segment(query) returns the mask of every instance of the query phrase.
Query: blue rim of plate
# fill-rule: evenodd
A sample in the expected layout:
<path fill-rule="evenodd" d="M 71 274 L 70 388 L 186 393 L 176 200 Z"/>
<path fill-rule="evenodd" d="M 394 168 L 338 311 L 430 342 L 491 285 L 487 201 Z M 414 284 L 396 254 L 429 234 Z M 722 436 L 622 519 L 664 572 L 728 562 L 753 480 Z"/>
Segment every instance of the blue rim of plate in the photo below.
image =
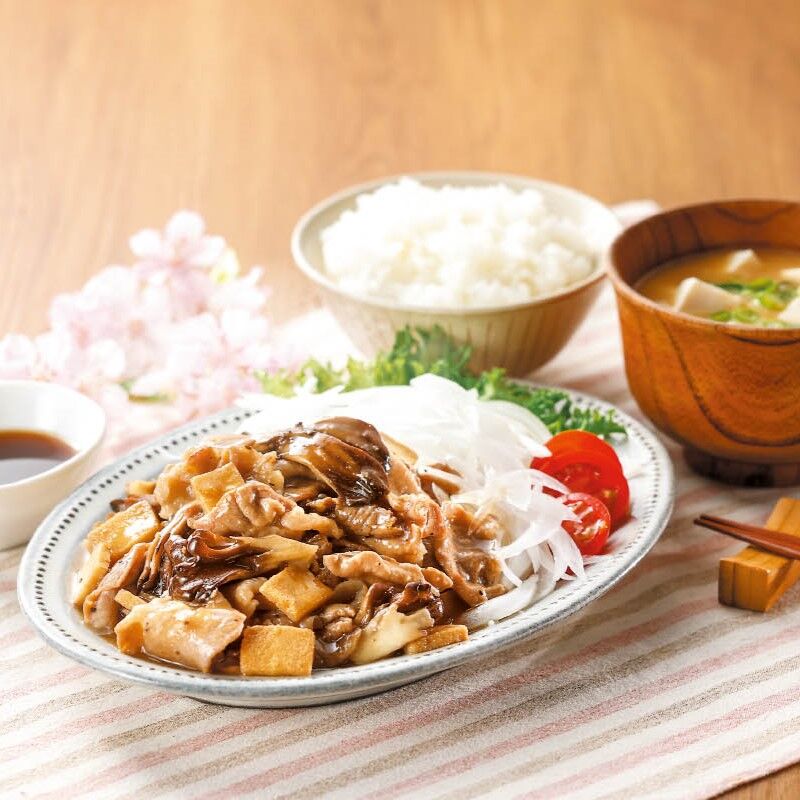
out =
<path fill-rule="evenodd" d="M 57 651 L 82 664 L 133 683 L 174 693 L 215 698 L 235 697 L 254 700 L 323 699 L 354 691 L 371 693 L 432 674 L 499 651 L 531 637 L 576 612 L 611 589 L 640 562 L 657 541 L 670 519 L 675 497 L 674 472 L 670 458 L 653 431 L 624 412 L 592 396 L 562 388 L 577 404 L 605 412 L 613 409 L 633 440 L 649 454 L 647 469 L 652 471 L 654 490 L 635 510 L 637 531 L 624 546 L 588 568 L 585 581 L 562 582 L 555 591 L 515 615 L 471 634 L 469 641 L 411 656 L 401 655 L 364 665 L 314 671 L 309 678 L 262 678 L 203 674 L 126 655 L 84 627 L 67 596 L 67 576 L 73 569 L 78 549 L 91 523 L 107 514 L 109 500 L 122 494 L 126 483 L 134 478 L 153 478 L 165 463 L 209 435 L 234 430 L 253 413 L 235 407 L 199 421 L 192 422 L 129 453 L 89 478 L 47 516 L 33 536 L 20 563 L 17 588 L 21 608 L 41 637 Z"/>

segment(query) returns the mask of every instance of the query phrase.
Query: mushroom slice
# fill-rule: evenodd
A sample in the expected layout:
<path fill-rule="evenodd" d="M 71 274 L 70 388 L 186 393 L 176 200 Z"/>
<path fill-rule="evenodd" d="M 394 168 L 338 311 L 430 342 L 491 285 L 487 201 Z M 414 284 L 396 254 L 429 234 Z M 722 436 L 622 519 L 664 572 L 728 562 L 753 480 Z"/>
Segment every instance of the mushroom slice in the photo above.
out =
<path fill-rule="evenodd" d="M 401 614 L 395 605 L 390 605 L 378 611 L 363 630 L 350 659 L 355 665 L 373 662 L 401 649 L 407 644 L 420 638 L 435 624 L 427 608 L 422 608 L 409 615 Z"/>
<path fill-rule="evenodd" d="M 390 458 L 388 474 L 388 481 L 389 491 L 396 494 L 411 494 L 422 492 L 423 488 L 419 477 L 406 460 L 393 451 Z"/>
<path fill-rule="evenodd" d="M 88 594 L 83 604 L 84 621 L 99 634 L 110 634 L 119 619 L 120 607 L 115 598 L 119 590 L 131 588 L 135 586 L 144 566 L 148 548 L 148 543 L 141 543 L 133 546 L 102 579 L 94 590 Z"/>
<path fill-rule="evenodd" d="M 348 504 L 357 505 L 376 502 L 386 494 L 388 487 L 386 468 L 372 453 L 333 434 L 311 428 L 297 427 L 277 435 L 261 445 L 265 450 L 274 450 L 283 461 L 293 462 L 305 468 L 311 478 L 322 483 L 339 496 Z M 352 420 L 347 432 L 348 438 L 353 439 L 352 432 L 358 422 L 365 429 L 373 427 L 358 420 Z"/>
<path fill-rule="evenodd" d="M 161 576 L 162 562 L 167 543 L 172 536 L 183 537 L 188 527 L 187 519 L 200 511 L 200 506 L 194 502 L 190 502 L 178 510 L 172 518 L 157 534 L 148 547 L 144 566 L 138 581 L 138 588 L 150 591 L 156 587 Z"/>
<path fill-rule="evenodd" d="M 312 425 L 315 430 L 330 434 L 350 445 L 366 451 L 371 455 L 387 470 L 390 452 L 381 435 L 375 427 L 362 420 L 349 417 L 334 417 L 321 420 Z"/>

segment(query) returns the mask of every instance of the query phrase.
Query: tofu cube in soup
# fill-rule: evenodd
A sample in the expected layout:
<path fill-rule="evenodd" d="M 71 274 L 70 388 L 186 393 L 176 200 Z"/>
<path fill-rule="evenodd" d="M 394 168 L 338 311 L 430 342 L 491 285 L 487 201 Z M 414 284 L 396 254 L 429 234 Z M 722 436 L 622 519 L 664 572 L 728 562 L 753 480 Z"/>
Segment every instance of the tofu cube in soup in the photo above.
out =
<path fill-rule="evenodd" d="M 744 303 L 744 299 L 740 296 L 705 281 L 692 277 L 683 280 L 680 284 L 677 291 L 674 308 L 687 314 L 706 315 L 718 312 L 722 310 L 731 310 L 738 307 Z"/>
<path fill-rule="evenodd" d="M 243 675 L 256 676 L 307 676 L 311 674 L 314 654 L 315 640 L 314 634 L 310 629 L 289 626 L 269 625 L 246 627 L 242 637 L 240 653 L 240 668 Z"/>
<path fill-rule="evenodd" d="M 739 275 L 749 267 L 760 265 L 760 260 L 754 250 L 750 249 L 737 250 L 729 255 L 726 268 L 727 273 L 733 275 Z"/>
<path fill-rule="evenodd" d="M 415 654 L 425 652 L 459 642 L 467 641 L 468 637 L 468 628 L 463 625 L 452 624 L 433 627 L 427 634 L 405 645 L 404 650 L 404 654 Z"/>
<path fill-rule="evenodd" d="M 86 548 L 91 552 L 98 543 L 104 543 L 110 552 L 111 561 L 115 562 L 129 551 L 136 544 L 143 542 L 150 542 L 160 527 L 160 522 L 151 505 L 145 501 L 139 501 L 98 524 L 91 530 L 85 541 Z"/>
<path fill-rule="evenodd" d="M 786 268 L 781 271 L 781 277 L 783 280 L 790 281 L 795 283 L 800 284 L 800 267 L 789 267 L 791 268 Z"/>
<path fill-rule="evenodd" d="M 229 462 L 214 470 L 194 477 L 190 481 L 192 489 L 204 512 L 207 513 L 213 509 L 223 494 L 230 490 L 244 485 L 244 479 L 234 464 Z"/>
<path fill-rule="evenodd" d="M 800 297 L 799 297 L 792 300 L 778 316 L 779 320 L 788 324 L 800 326 Z"/>
<path fill-rule="evenodd" d="M 293 622 L 299 622 L 327 601 L 333 593 L 331 589 L 315 578 L 309 570 L 290 565 L 266 581 L 260 588 L 260 592 L 265 598 L 282 612 Z"/>

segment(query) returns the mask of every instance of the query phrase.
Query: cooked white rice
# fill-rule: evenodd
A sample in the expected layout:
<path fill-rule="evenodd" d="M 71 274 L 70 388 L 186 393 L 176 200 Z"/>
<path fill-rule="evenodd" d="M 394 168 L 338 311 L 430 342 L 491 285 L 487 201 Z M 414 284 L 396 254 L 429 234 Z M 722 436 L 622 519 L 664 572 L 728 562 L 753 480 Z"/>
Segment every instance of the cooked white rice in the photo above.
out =
<path fill-rule="evenodd" d="M 531 189 L 515 191 L 505 186 L 431 188 L 408 177 L 357 197 L 355 210 L 347 211 L 321 234 L 325 272 L 340 286 L 359 295 L 375 296 L 417 306 L 434 307 L 472 307 L 511 304 L 524 301 L 562 289 L 588 276 L 596 266 L 596 245 L 594 232 L 552 212 L 541 193 Z"/>

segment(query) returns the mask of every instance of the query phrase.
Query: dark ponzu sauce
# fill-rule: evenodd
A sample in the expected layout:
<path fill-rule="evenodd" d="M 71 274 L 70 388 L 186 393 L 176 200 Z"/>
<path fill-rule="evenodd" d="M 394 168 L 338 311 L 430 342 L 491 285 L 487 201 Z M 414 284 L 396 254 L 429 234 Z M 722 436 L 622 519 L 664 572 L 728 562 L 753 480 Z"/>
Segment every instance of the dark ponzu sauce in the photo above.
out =
<path fill-rule="evenodd" d="M 75 452 L 73 448 L 55 436 L 42 432 L 26 430 L 0 430 L 0 484 L 5 484 L 31 477 L 54 467 L 73 456 Z"/>

